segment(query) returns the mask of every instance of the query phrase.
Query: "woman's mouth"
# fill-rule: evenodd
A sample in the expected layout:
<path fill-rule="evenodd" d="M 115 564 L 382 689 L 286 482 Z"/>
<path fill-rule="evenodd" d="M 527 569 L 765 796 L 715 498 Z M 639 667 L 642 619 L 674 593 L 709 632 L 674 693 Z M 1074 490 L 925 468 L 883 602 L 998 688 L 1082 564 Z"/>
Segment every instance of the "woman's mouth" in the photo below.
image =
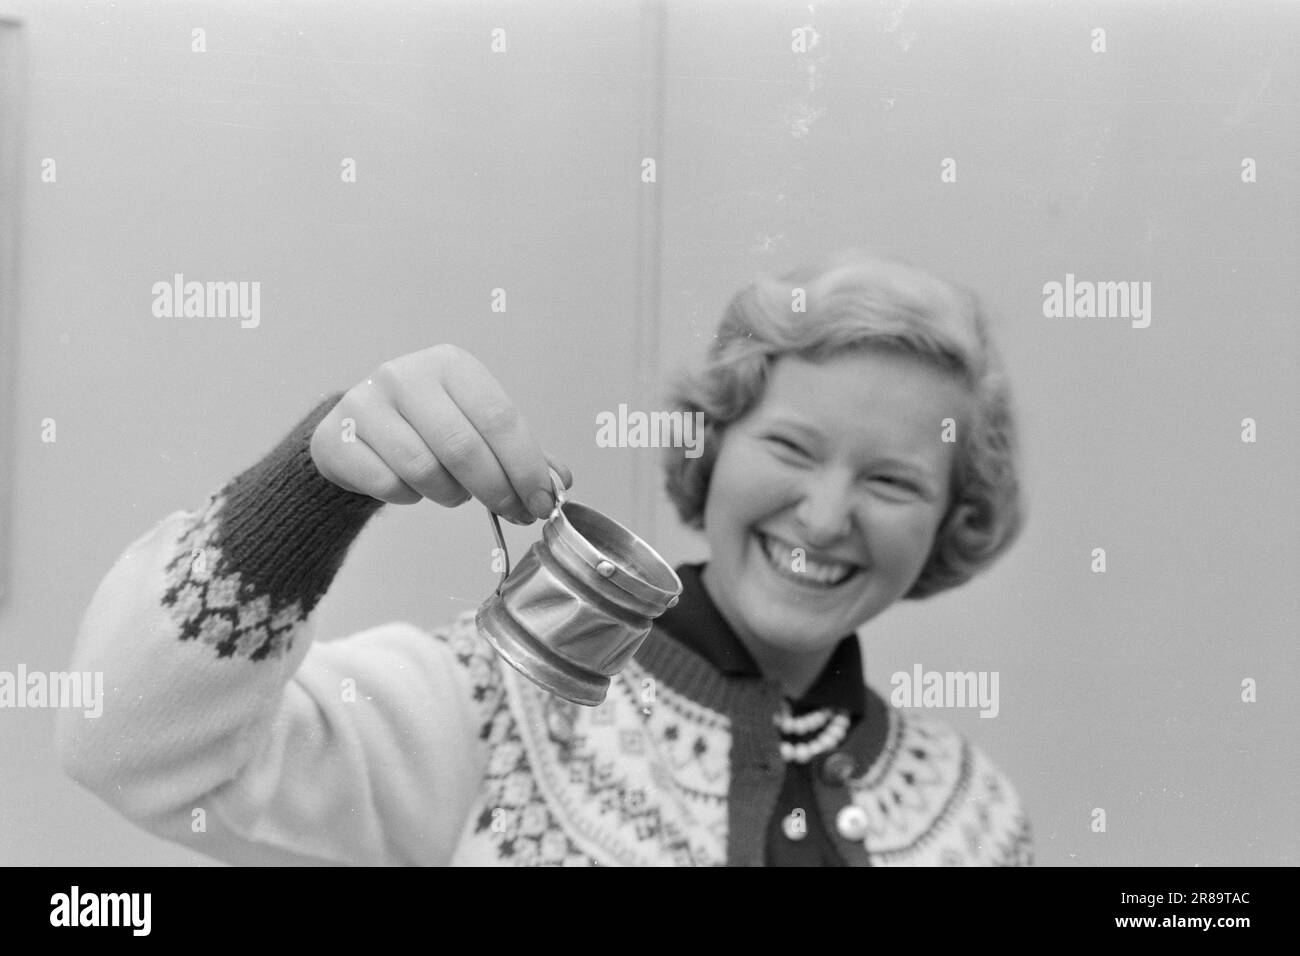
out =
<path fill-rule="evenodd" d="M 755 532 L 755 539 L 768 566 L 777 574 L 784 579 L 811 589 L 824 591 L 836 588 L 857 577 L 859 573 L 865 570 L 860 564 L 816 561 L 804 554 L 797 554 L 797 547 L 759 532 Z"/>

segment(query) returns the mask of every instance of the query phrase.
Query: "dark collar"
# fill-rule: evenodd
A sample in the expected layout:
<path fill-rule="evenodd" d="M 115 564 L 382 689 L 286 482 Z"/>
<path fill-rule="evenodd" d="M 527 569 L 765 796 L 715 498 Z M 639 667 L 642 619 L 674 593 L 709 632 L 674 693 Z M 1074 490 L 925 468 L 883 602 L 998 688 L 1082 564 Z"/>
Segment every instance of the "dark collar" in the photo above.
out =
<path fill-rule="evenodd" d="M 721 673 L 730 677 L 763 678 L 760 668 L 712 601 L 701 579 L 704 564 L 682 564 L 675 569 L 683 585 L 683 592 L 678 604 L 656 619 L 655 625 L 708 662 Z M 857 635 L 851 633 L 841 639 L 823 670 L 810 688 L 795 704 L 795 711 L 827 707 L 848 709 L 856 718 L 865 715 L 867 695 L 863 674 L 861 654 Z"/>

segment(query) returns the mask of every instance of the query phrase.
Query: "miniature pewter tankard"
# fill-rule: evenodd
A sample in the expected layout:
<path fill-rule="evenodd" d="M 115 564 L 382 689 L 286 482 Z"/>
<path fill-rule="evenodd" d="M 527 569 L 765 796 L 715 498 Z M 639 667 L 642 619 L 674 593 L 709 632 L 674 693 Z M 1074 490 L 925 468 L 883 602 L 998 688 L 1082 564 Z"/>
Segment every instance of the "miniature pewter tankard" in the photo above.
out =
<path fill-rule="evenodd" d="M 531 546 L 512 573 L 497 514 L 488 509 L 494 534 L 506 562 L 497 587 L 475 614 L 479 631 L 505 661 L 546 691 L 579 705 L 596 706 L 604 702 L 612 676 L 622 670 L 649 634 L 653 620 L 678 603 L 683 584 L 668 563 L 634 533 L 594 509 L 566 499 L 559 475 L 550 469 L 557 504 L 542 526 L 542 539 Z"/>

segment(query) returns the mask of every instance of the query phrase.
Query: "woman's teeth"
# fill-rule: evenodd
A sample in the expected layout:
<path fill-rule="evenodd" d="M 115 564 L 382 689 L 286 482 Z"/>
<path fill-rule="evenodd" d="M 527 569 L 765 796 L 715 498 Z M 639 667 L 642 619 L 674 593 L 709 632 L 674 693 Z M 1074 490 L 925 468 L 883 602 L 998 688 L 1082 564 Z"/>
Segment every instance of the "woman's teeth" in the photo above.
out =
<path fill-rule="evenodd" d="M 769 565 L 779 574 L 787 579 L 809 586 L 824 588 L 837 586 L 847 580 L 860 570 L 859 566 L 836 562 L 826 563 L 815 561 L 805 556 L 800 559 L 802 570 L 794 570 L 795 558 L 793 550 L 759 533 L 757 539 L 768 560 Z"/>

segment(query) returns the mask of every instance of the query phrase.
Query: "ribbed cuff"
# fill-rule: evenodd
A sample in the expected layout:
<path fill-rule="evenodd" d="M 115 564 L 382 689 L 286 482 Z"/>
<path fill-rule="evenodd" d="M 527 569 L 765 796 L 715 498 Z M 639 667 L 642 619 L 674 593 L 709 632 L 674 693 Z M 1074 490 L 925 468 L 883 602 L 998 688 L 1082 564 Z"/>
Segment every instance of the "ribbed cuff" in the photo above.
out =
<path fill-rule="evenodd" d="M 384 502 L 343 489 L 321 476 L 310 457 L 310 441 L 315 428 L 341 398 L 341 392 L 331 395 L 311 410 L 265 458 L 233 479 L 221 491 L 224 502 L 215 538 L 223 553 L 240 576 L 243 587 L 271 598 L 271 607 L 282 607 L 298 599 L 304 613 L 309 612 L 326 592 L 357 535 Z"/>

